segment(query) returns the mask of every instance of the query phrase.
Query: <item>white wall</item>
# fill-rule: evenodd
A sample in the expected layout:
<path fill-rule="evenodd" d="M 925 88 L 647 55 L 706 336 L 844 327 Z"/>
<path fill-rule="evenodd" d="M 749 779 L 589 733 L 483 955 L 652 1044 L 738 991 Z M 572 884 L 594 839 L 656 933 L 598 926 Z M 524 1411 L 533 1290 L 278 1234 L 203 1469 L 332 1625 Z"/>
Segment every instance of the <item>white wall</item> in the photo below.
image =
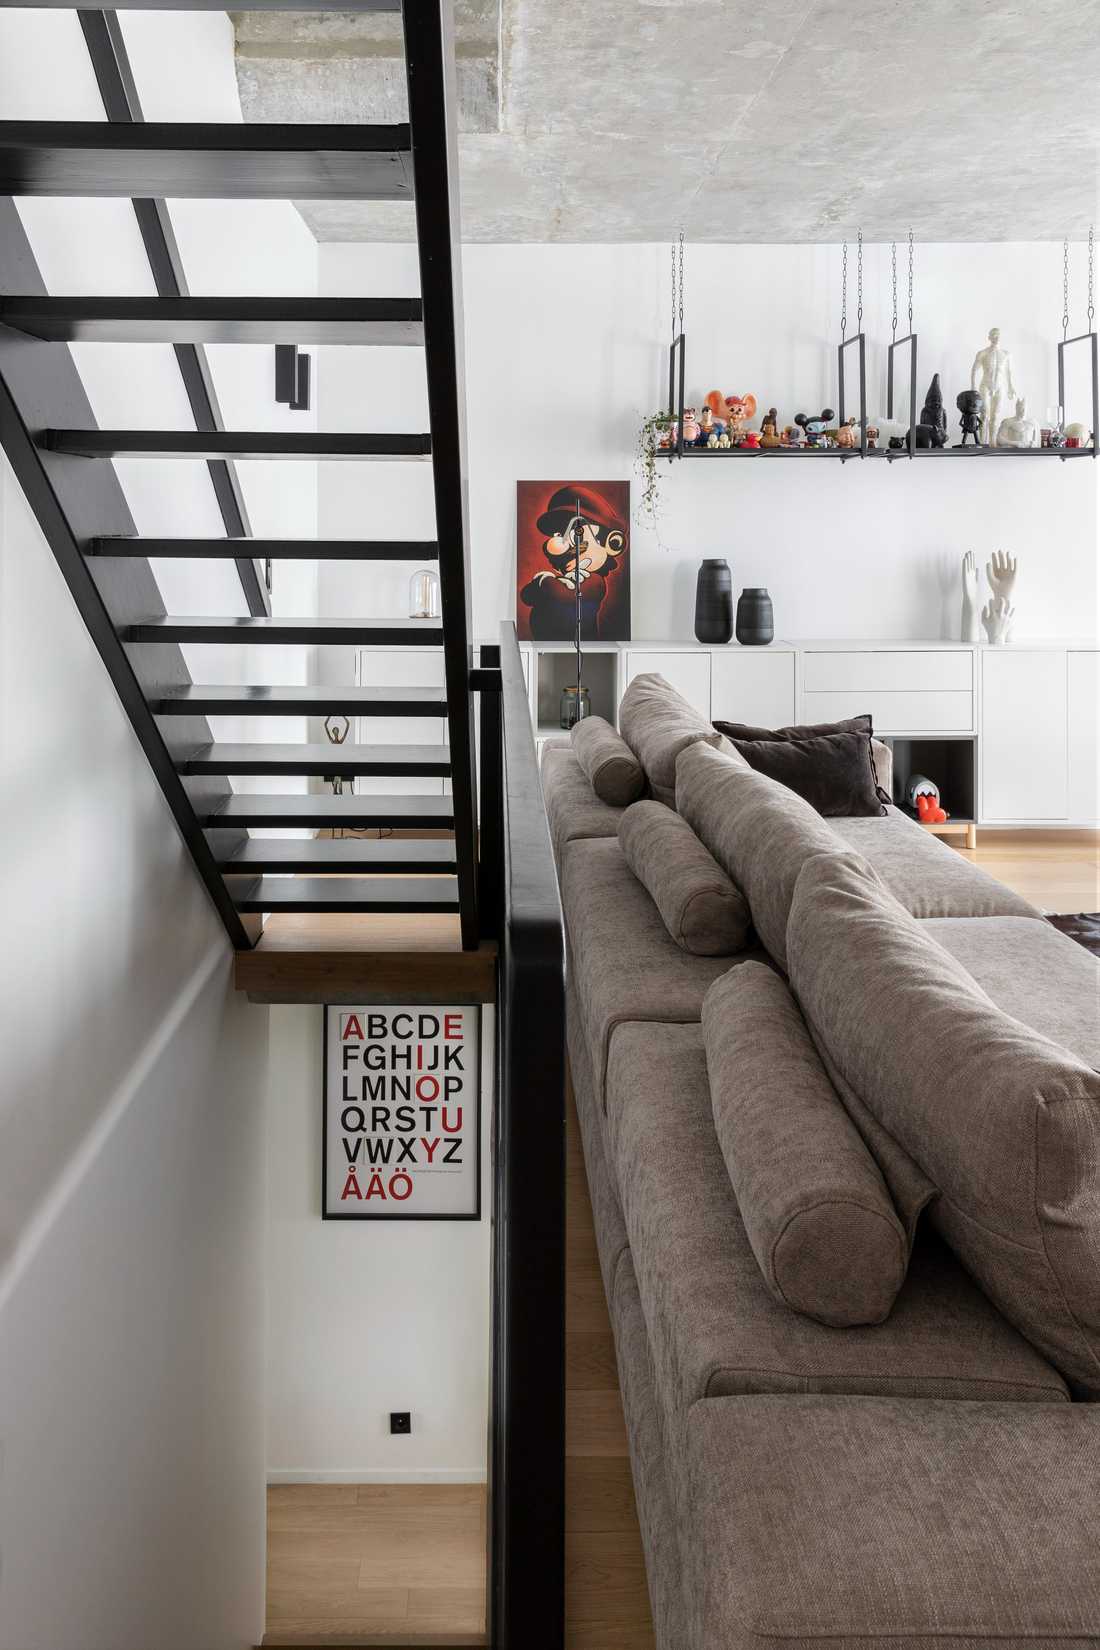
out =
<path fill-rule="evenodd" d="M 683 465 L 662 473 L 660 543 L 646 523 L 635 520 L 632 596 L 635 638 L 690 639 L 697 565 L 702 556 L 727 555 L 736 586 L 766 584 L 774 597 L 778 635 L 937 638 L 954 634 L 958 565 L 968 547 L 984 561 L 995 547 L 1019 552 L 1024 572 L 1017 633 L 1034 637 L 1096 635 L 1097 465 L 1081 460 L 1060 464 L 1025 460 L 990 463 Z M 666 402 L 669 317 L 667 246 L 470 246 L 463 249 L 475 615 L 482 636 L 514 611 L 515 480 L 522 478 L 630 479 L 640 494 L 635 458 L 638 422 Z M 778 407 L 782 420 L 836 403 L 835 356 L 840 310 L 840 247 L 696 246 L 687 249 L 688 404 L 716 386 Z M 1039 417 L 1056 397 L 1056 342 L 1061 334 L 1061 246 L 1053 244 L 917 246 L 914 321 L 920 337 L 918 407 L 937 368 L 956 439 L 954 400 L 991 325 L 999 325 L 1030 410 Z M 427 400 L 417 355 L 391 350 L 374 354 L 322 352 L 319 415 L 327 428 L 366 427 L 384 415 L 396 429 L 422 429 Z M 375 467 L 360 477 L 322 466 L 319 517 L 325 531 L 430 532 L 430 479 L 412 466 Z M 320 288 L 327 293 L 406 294 L 419 289 L 412 248 L 339 244 L 320 247 Z M 890 337 L 889 247 L 875 245 L 864 254 L 871 411 L 885 411 L 885 341 Z M 347 567 L 322 576 L 322 611 L 404 612 L 404 568 L 391 577 Z M 1083 330 L 1084 249 L 1073 252 L 1072 330 Z M 1069 416 L 1089 419 L 1085 362 L 1070 381 Z M 849 318 L 854 331 L 854 245 L 850 257 Z M 903 245 L 900 325 L 906 331 Z"/>
<path fill-rule="evenodd" d="M 492 1091 L 493 1010 L 485 1008 L 482 1022 L 483 1217 L 480 1222 L 321 1221 L 322 1010 L 305 1006 L 271 1008 L 269 1207 L 268 1471 L 272 1481 L 479 1481 L 485 1477 L 488 1391 L 489 1174 L 488 1125 Z M 389 1435 L 390 1410 L 411 1410 L 411 1436 Z"/>

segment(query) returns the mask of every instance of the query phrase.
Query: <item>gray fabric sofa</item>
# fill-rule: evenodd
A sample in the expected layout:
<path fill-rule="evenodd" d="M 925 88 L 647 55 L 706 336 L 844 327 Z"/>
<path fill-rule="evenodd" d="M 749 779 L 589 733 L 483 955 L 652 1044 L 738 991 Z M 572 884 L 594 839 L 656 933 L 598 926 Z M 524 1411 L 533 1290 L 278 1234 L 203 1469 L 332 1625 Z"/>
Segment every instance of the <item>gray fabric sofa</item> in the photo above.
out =
<path fill-rule="evenodd" d="M 692 956 L 676 944 L 618 846 L 620 811 L 597 799 L 565 741 L 545 748 L 542 772 L 569 942 L 568 1045 L 606 1292 L 613 1324 L 657 1640 L 663 1650 L 747 1650 L 751 1646 L 972 1650 L 1100 1646 L 1100 1407 L 991 1301 L 927 1209 L 919 1218 L 905 1280 L 886 1320 L 869 1327 L 834 1329 L 783 1306 L 769 1289 L 750 1246 L 714 1125 L 701 1013 L 709 989 L 748 959 L 765 962 L 786 978 L 788 962 L 755 943 L 735 957 Z M 1090 1066 L 1100 1066 L 1100 969 L 1084 950 L 1057 933 L 1034 908 L 891 808 L 882 818 L 816 821 L 807 855 L 835 851 L 844 866 L 868 867 L 982 997 Z"/>

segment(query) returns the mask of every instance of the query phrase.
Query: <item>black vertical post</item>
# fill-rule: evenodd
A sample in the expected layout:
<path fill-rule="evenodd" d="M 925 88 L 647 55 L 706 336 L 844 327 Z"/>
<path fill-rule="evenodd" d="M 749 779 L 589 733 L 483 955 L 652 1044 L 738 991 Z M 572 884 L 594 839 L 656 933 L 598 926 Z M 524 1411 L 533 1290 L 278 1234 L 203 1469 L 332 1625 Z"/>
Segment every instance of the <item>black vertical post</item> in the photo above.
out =
<path fill-rule="evenodd" d="M 1064 340 L 1058 344 L 1057 354 L 1058 368 L 1058 396 L 1060 408 L 1065 409 L 1065 376 L 1064 351 L 1068 346 L 1084 342 L 1090 346 L 1091 366 L 1091 425 L 1090 432 L 1092 455 L 1095 459 L 1100 448 L 1100 365 L 1098 361 L 1098 336 L 1094 330 L 1084 334 Z"/>
<path fill-rule="evenodd" d="M 480 689 L 480 779 L 479 878 L 479 913 L 482 936 L 487 939 L 499 939 L 503 902 L 503 840 L 502 709 L 499 685 L 492 687 L 482 682 Z M 499 671 L 501 649 L 495 644 L 481 646 L 480 659 L 483 677 L 486 670 Z"/>
<path fill-rule="evenodd" d="M 479 941 L 476 851 L 477 792 L 474 762 L 474 711 L 469 679 L 472 661 L 464 365 L 464 332 L 461 293 L 461 248 L 458 200 L 457 115 L 451 0 L 423 0 L 403 8 L 412 156 L 431 435 L 453 798 L 461 929 L 464 948 L 475 948 Z"/>
<path fill-rule="evenodd" d="M 909 384 L 909 424 L 908 457 L 912 459 L 915 449 L 917 354 L 917 334 L 911 333 L 904 337 L 893 341 L 887 351 L 888 368 L 887 391 L 887 418 L 894 419 L 894 350 L 908 343 L 910 347 Z"/>

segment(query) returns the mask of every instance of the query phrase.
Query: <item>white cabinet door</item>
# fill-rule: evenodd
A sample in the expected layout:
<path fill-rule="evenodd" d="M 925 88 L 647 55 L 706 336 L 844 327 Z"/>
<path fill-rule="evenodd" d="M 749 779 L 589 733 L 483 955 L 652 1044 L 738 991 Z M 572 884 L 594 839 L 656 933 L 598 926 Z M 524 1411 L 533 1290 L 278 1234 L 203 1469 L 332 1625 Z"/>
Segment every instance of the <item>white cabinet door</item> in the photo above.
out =
<path fill-rule="evenodd" d="M 658 672 L 704 717 L 710 720 L 711 688 L 711 655 L 705 652 L 641 651 L 630 649 L 625 656 L 624 689 L 635 676 L 645 673 Z"/>
<path fill-rule="evenodd" d="M 1068 655 L 1068 755 L 1069 777 L 1068 816 L 1072 823 L 1092 825 L 1100 821 L 1100 651 L 1071 651 Z"/>
<path fill-rule="evenodd" d="M 1010 648 L 985 650 L 982 655 L 981 762 L 983 818 L 991 822 L 1066 820 L 1068 809 L 1067 756 L 1067 656 L 1065 650 L 1014 650 Z"/>
<path fill-rule="evenodd" d="M 764 648 L 746 648 L 713 653 L 712 658 L 711 702 L 713 718 L 768 728 L 788 726 L 795 722 L 794 654 L 790 652 L 771 652 Z"/>

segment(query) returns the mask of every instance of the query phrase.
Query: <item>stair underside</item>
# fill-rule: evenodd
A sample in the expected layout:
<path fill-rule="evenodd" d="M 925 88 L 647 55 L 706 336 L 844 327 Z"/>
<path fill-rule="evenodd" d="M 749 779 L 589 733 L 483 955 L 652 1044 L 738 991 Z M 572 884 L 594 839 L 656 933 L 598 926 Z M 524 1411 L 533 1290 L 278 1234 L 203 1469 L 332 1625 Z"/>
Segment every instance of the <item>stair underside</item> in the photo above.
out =
<path fill-rule="evenodd" d="M 177 617 L 154 618 L 126 626 L 121 634 L 126 642 L 224 643 L 375 646 L 441 646 L 443 629 L 432 621 L 318 618 L 298 620 L 264 617 Z"/>
<path fill-rule="evenodd" d="M 446 715 L 446 696 L 442 689 L 420 688 L 289 686 L 210 686 L 193 684 L 175 689 L 150 704 L 157 715 L 202 715 L 319 716 L 336 715 L 380 717 L 385 716 L 440 718 Z"/>
<path fill-rule="evenodd" d="M 456 871 L 454 842 L 446 840 L 343 839 L 305 840 L 250 839 L 236 850 L 217 856 L 219 869 L 226 875 L 277 873 L 349 874 L 414 876 L 418 874 L 449 875 Z"/>
<path fill-rule="evenodd" d="M 332 0 L 235 0 L 233 9 L 243 11 L 332 11 Z M 340 0 L 339 8 L 341 12 L 366 13 L 398 13 L 401 8 L 400 0 Z M 100 10 L 99 0 L 19 0 L 22 6 L 37 9 Z M 112 10 L 138 9 L 150 11 L 182 9 L 182 0 L 116 0 Z M 225 11 L 224 0 L 187 0 L 186 10 L 198 12 Z"/>
<path fill-rule="evenodd" d="M 265 559 L 330 560 L 435 561 L 439 553 L 437 541 L 290 539 L 236 537 L 214 538 L 148 538 L 136 537 L 98 537 L 90 540 L 86 550 L 87 555 L 153 558 L 236 558 L 246 556 Z"/>
<path fill-rule="evenodd" d="M 198 812 L 199 823 L 204 827 L 350 829 L 390 828 L 395 829 L 451 829 L 454 823 L 453 800 L 448 796 L 294 795 L 249 795 L 235 792 L 211 813 Z"/>
<path fill-rule="evenodd" d="M 441 875 L 420 877 L 331 875 L 318 877 L 288 877 L 262 876 L 239 890 L 231 883 L 230 888 L 235 905 L 241 912 L 313 912 L 450 913 L 458 910 L 457 878 Z"/>
<path fill-rule="evenodd" d="M 230 459 L 239 460 L 338 460 L 419 461 L 431 457 L 431 435 L 414 433 L 346 433 L 259 431 L 242 432 L 183 430 L 112 430 L 46 429 L 39 439 L 46 451 L 84 458 Z"/>
<path fill-rule="evenodd" d="M 308 775 L 444 777 L 451 773 L 448 747 L 432 745 L 336 745 L 327 743 L 269 744 L 260 743 L 232 744 L 216 742 L 198 750 L 176 765 L 183 776 L 206 774 L 237 775 Z"/>
<path fill-rule="evenodd" d="M 421 299 L 202 297 L 198 298 L 9 296 L 0 298 L 0 323 L 39 339 L 64 342 L 292 344 L 418 346 L 424 342 Z"/>
<path fill-rule="evenodd" d="M 305 200 L 413 200 L 413 176 L 408 125 L 217 124 L 0 121 L 0 195 Z"/>

